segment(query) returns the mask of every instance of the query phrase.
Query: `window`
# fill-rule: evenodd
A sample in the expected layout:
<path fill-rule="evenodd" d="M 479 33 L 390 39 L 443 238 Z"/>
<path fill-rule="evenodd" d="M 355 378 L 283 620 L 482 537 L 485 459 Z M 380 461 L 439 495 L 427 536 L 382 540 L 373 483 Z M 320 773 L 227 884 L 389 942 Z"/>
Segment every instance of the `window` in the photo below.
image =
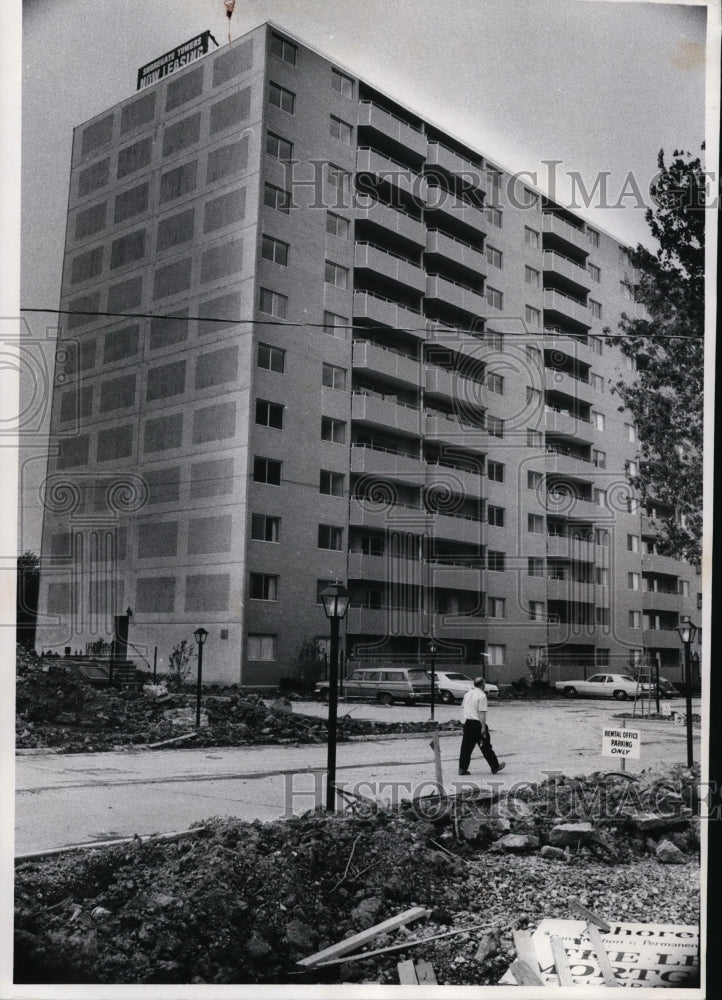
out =
<path fill-rule="evenodd" d="M 503 527 L 505 523 L 505 508 L 492 505 L 489 505 L 487 509 L 487 520 L 489 525 Z"/>
<path fill-rule="evenodd" d="M 587 265 L 587 269 L 591 280 L 596 283 L 600 283 L 600 278 L 601 272 L 599 267 L 593 264 L 589 263 Z"/>
<path fill-rule="evenodd" d="M 325 265 L 325 282 L 342 289 L 348 289 L 348 269 L 342 266 L 326 260 Z"/>
<path fill-rule="evenodd" d="M 251 523 L 251 538 L 255 540 L 277 543 L 280 537 L 280 518 L 267 515 L 253 513 Z"/>
<path fill-rule="evenodd" d="M 526 345 L 525 352 L 526 356 L 530 363 L 536 366 L 541 366 L 541 351 L 537 347 L 530 345 Z"/>
<path fill-rule="evenodd" d="M 591 313 L 594 318 L 601 319 L 602 315 L 602 304 L 592 299 L 588 299 L 588 305 Z"/>
<path fill-rule="evenodd" d="M 605 418 L 603 413 L 596 411 L 592 411 L 591 415 L 592 419 L 592 423 L 595 429 L 601 431 L 605 430 Z"/>
<path fill-rule="evenodd" d="M 626 471 L 629 477 L 636 477 L 638 474 L 638 465 L 636 461 L 631 460 L 626 463 Z"/>
<path fill-rule="evenodd" d="M 338 191 L 343 191 L 345 185 L 350 184 L 350 174 L 346 169 L 332 164 L 328 164 L 327 171 L 327 177 L 329 185 Z"/>
<path fill-rule="evenodd" d="M 487 569 L 491 571 L 501 572 L 505 572 L 505 553 L 500 551 L 488 550 L 487 555 Z"/>
<path fill-rule="evenodd" d="M 285 267 L 288 265 L 288 259 L 289 245 L 284 242 L 267 235 L 263 235 L 262 240 L 262 258 Z"/>
<path fill-rule="evenodd" d="M 354 80 L 336 69 L 332 69 L 332 76 L 331 78 L 332 88 L 344 96 L 352 99 L 354 96 Z"/>
<path fill-rule="evenodd" d="M 173 200 L 195 190 L 196 184 L 197 161 L 194 160 L 170 170 L 163 174 L 160 179 L 160 194 L 159 198 L 160 204 Z M 116 198 L 115 215 L 115 223 L 122 221 L 118 216 L 118 198 Z M 144 211 L 147 204 L 147 196 L 143 207 L 139 210 Z M 141 186 L 147 188 L 147 184 Z"/>
<path fill-rule="evenodd" d="M 344 530 L 342 527 L 320 524 L 318 527 L 318 547 L 322 549 L 340 551 L 343 547 L 343 538 Z"/>
<path fill-rule="evenodd" d="M 282 465 L 281 461 L 260 457 L 254 457 L 254 463 L 253 478 L 254 482 L 271 485 L 280 486 L 281 478 Z"/>
<path fill-rule="evenodd" d="M 606 468 L 607 459 L 607 455 L 605 451 L 595 449 L 592 452 L 592 457 L 593 463 L 597 468 L 604 469 Z"/>
<path fill-rule="evenodd" d="M 604 379 L 601 375 L 594 373 L 590 373 L 590 385 L 594 391 L 601 394 L 604 393 Z"/>
<path fill-rule="evenodd" d="M 543 601 L 533 600 L 529 602 L 529 616 L 531 621 L 545 621 L 545 606 Z"/>
<path fill-rule="evenodd" d="M 530 470 L 527 473 L 527 488 L 531 490 L 539 490 L 543 488 L 544 476 L 542 472 Z"/>
<path fill-rule="evenodd" d="M 540 578 L 544 576 L 544 559 L 541 557 L 528 557 L 528 568 L 527 570 L 528 576 Z"/>
<path fill-rule="evenodd" d="M 345 240 L 349 239 L 350 225 L 349 220 L 332 212 L 327 212 L 326 233 L 338 237 Z"/>
<path fill-rule="evenodd" d="M 266 137 L 266 153 L 270 156 L 282 162 L 290 162 L 293 158 L 293 143 L 269 131 Z"/>
<path fill-rule="evenodd" d="M 591 246 L 598 248 L 600 243 L 600 233 L 590 227 L 587 227 L 587 232 L 588 240 Z"/>
<path fill-rule="evenodd" d="M 534 329 L 538 329 L 541 324 L 541 311 L 538 309 L 529 305 L 525 305 L 525 320 L 527 324 Z"/>
<path fill-rule="evenodd" d="M 527 530 L 531 533 L 535 533 L 544 534 L 544 516 L 542 515 L 529 513 L 528 516 L 528 525 Z"/>
<path fill-rule="evenodd" d="M 486 650 L 488 659 L 487 661 L 489 666 L 501 666 L 505 664 L 506 647 L 505 645 L 497 644 L 487 644 Z"/>
<path fill-rule="evenodd" d="M 595 569 L 595 581 L 597 586 L 607 587 L 609 584 L 609 572 L 608 568 L 596 566 Z"/>
<path fill-rule="evenodd" d="M 503 267 L 503 253 L 499 250 L 489 244 L 486 248 L 486 252 L 487 262 L 494 267 L 501 268 Z"/>
<path fill-rule="evenodd" d="M 497 289 L 487 286 L 486 293 L 486 300 L 489 305 L 500 310 L 503 308 L 503 293 Z"/>
<path fill-rule="evenodd" d="M 338 139 L 346 144 L 350 145 L 352 140 L 352 129 L 351 125 L 341 119 L 331 115 L 330 118 L 330 135 Z"/>
<path fill-rule="evenodd" d="M 288 300 L 286 296 L 261 287 L 259 307 L 260 311 L 278 318 L 285 318 L 287 314 L 287 306 Z"/>
<path fill-rule="evenodd" d="M 324 311 L 323 322 L 323 332 L 342 339 L 346 339 L 349 322 L 348 318 L 328 311 Z"/>
<path fill-rule="evenodd" d="M 347 373 L 346 369 L 324 362 L 322 372 L 322 385 L 334 389 L 345 390 Z"/>
<path fill-rule="evenodd" d="M 284 373 L 285 365 L 285 350 L 280 348 L 269 345 L 263 343 L 259 343 L 257 353 L 257 367 L 279 373 Z"/>
<path fill-rule="evenodd" d="M 596 625 L 609 627 L 610 622 L 610 609 L 607 607 L 595 607 L 595 619 Z"/>
<path fill-rule="evenodd" d="M 487 376 L 487 386 L 489 391 L 503 396 L 504 390 L 504 377 L 495 373 L 489 373 Z"/>
<path fill-rule="evenodd" d="M 259 573 L 250 573 L 250 598 L 255 600 L 278 601 L 278 576 Z"/>
<path fill-rule="evenodd" d="M 628 589 L 636 591 L 640 590 L 640 574 L 635 572 L 631 572 L 627 574 L 628 578 Z"/>
<path fill-rule="evenodd" d="M 678 580 L 678 593 L 683 596 L 689 596 L 690 592 L 690 588 L 689 581 L 685 580 Z"/>
<path fill-rule="evenodd" d="M 595 487 L 593 490 L 593 500 L 596 506 L 601 507 L 607 507 L 607 491 L 604 489 Z"/>
<path fill-rule="evenodd" d="M 280 35 L 274 32 L 271 36 L 270 50 L 272 55 L 293 66 L 296 66 L 297 60 L 297 46 Z"/>
<path fill-rule="evenodd" d="M 503 334 L 490 330 L 485 332 L 485 340 L 488 345 L 490 350 L 502 353 L 504 349 L 504 343 Z"/>
<path fill-rule="evenodd" d="M 265 183 L 264 190 L 264 205 L 275 210 L 289 215 L 292 197 L 290 192 L 268 183 Z"/>
<path fill-rule="evenodd" d="M 501 209 L 491 206 L 487 206 L 485 209 L 485 213 L 487 221 L 496 227 L 501 229 L 503 222 L 503 215 Z"/>
<path fill-rule="evenodd" d="M 539 232 L 529 227 L 525 227 L 524 234 L 525 243 L 533 248 L 537 249 L 539 246 Z"/>
<path fill-rule="evenodd" d="M 501 619 L 505 618 L 505 598 L 488 597 L 487 602 L 487 613 L 488 617 Z"/>
<path fill-rule="evenodd" d="M 528 428 L 527 431 L 527 446 L 533 448 L 540 448 L 544 447 L 544 436 L 543 432 Z"/>
<path fill-rule="evenodd" d="M 627 440 L 631 442 L 636 442 L 636 427 L 632 424 L 625 423 L 625 431 Z"/>
<path fill-rule="evenodd" d="M 276 635 L 249 634 L 247 640 L 247 659 L 250 661 L 274 661 L 276 657 Z"/>
<path fill-rule="evenodd" d="M 332 472 L 327 470 L 320 470 L 320 479 L 319 492 L 326 495 L 342 497 L 344 493 L 345 476 L 341 473 Z"/>
<path fill-rule="evenodd" d="M 603 343 L 601 338 L 594 336 L 590 336 L 588 339 L 589 347 L 595 354 L 600 355 L 603 353 Z"/>
<path fill-rule="evenodd" d="M 629 628 L 637 629 L 641 628 L 642 624 L 641 619 L 641 612 L 630 610 L 628 616 L 628 620 Z"/>
<path fill-rule="evenodd" d="M 537 270 L 527 265 L 525 268 L 525 283 L 533 287 L 538 288 L 540 287 L 540 272 Z"/>
<path fill-rule="evenodd" d="M 255 422 L 260 425 L 280 429 L 283 427 L 283 413 L 284 409 L 283 405 L 262 399 L 256 399 L 256 405 Z"/>
<path fill-rule="evenodd" d="M 273 107 L 292 115 L 296 104 L 296 95 L 284 87 L 279 87 L 278 83 L 269 82 L 268 87 L 268 101 Z"/>
<path fill-rule="evenodd" d="M 639 536 L 632 534 L 627 534 L 627 551 L 635 553 L 639 553 Z"/>
<path fill-rule="evenodd" d="M 600 547 L 609 547 L 609 533 L 607 529 L 596 528 L 594 532 L 595 540 L 595 544 Z"/>
<path fill-rule="evenodd" d="M 505 468 L 503 463 L 492 461 L 488 461 L 487 466 L 487 476 L 489 480 L 497 482 L 504 482 L 504 472 Z"/>
<path fill-rule="evenodd" d="M 504 421 L 500 418 L 493 416 L 487 416 L 486 421 L 486 428 L 489 435 L 495 437 L 500 438 L 504 438 Z"/>
<path fill-rule="evenodd" d="M 321 426 L 321 439 L 335 443 L 344 444 L 345 440 L 346 423 L 344 421 L 329 417 L 323 415 Z"/>

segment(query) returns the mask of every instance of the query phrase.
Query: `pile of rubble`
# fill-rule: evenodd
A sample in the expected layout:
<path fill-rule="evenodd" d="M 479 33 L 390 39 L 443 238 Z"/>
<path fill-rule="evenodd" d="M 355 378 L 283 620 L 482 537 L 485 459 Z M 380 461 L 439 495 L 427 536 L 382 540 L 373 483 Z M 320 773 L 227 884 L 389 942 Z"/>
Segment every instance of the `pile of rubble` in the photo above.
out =
<path fill-rule="evenodd" d="M 123 689 L 93 687 L 71 666 L 58 659 L 43 660 L 19 648 L 17 659 L 16 704 L 16 749 L 49 747 L 66 752 L 108 751 L 130 745 L 149 746 L 162 743 L 166 747 L 193 747 L 325 742 L 327 738 L 326 720 L 291 712 L 292 704 L 284 698 L 267 704 L 258 695 L 245 693 L 234 687 L 204 693 L 202 699 L 202 726 L 195 730 L 195 693 L 184 691 L 169 693 L 161 686 L 148 685 L 142 690 L 135 687 Z M 340 714 L 337 739 L 344 741 L 353 736 L 421 731 L 433 728 L 432 723 L 388 723 L 359 720 Z M 439 728 L 455 728 L 456 722 Z"/>
<path fill-rule="evenodd" d="M 699 923 L 699 821 L 695 814 L 697 773 L 677 768 L 664 774 L 644 773 L 633 780 L 619 773 L 573 778 L 558 775 L 503 795 L 478 788 L 449 799 L 439 796 L 391 804 L 357 798 L 344 815 L 319 812 L 266 824 L 216 818 L 187 833 L 19 862 L 16 872 L 16 983 L 399 983 L 399 968 L 422 958 L 441 985 L 496 984 L 516 957 L 514 929 L 536 926 L 545 917 L 570 917 L 569 898 L 617 920 L 691 924 Z M 367 953 L 321 964 L 316 953 L 352 939 L 369 929 Z M 408 908 L 423 919 L 408 927 Z"/>

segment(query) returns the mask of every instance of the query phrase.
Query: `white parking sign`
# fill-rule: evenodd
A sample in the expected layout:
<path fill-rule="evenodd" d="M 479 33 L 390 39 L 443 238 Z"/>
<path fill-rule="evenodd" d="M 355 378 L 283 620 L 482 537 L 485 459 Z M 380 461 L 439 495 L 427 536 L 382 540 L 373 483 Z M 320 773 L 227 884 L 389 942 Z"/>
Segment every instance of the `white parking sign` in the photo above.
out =
<path fill-rule="evenodd" d="M 603 732 L 602 755 L 605 756 L 640 759 L 640 730 L 604 728 Z"/>

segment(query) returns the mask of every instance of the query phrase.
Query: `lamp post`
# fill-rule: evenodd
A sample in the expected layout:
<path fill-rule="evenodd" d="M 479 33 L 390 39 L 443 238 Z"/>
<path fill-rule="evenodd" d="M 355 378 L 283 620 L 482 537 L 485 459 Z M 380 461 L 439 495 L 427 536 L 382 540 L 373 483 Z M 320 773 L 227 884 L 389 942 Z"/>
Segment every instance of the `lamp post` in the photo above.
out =
<path fill-rule="evenodd" d="M 336 752 L 338 685 L 338 654 L 340 621 L 345 617 L 349 604 L 349 592 L 342 584 L 335 582 L 322 590 L 320 594 L 326 616 L 330 620 L 331 634 L 329 674 L 329 699 L 326 806 L 327 812 L 335 812 Z"/>
<path fill-rule="evenodd" d="M 431 639 L 428 645 L 428 649 L 431 659 L 431 721 L 434 721 L 435 717 L 435 692 L 436 684 L 435 663 L 435 659 L 437 648 L 435 641 Z"/>
<path fill-rule="evenodd" d="M 691 659 L 690 648 L 698 630 L 688 616 L 684 616 L 677 629 L 684 647 L 686 718 L 687 752 L 687 766 L 691 768 L 693 764 L 692 714 L 691 697 Z"/>
<path fill-rule="evenodd" d="M 201 698 L 202 680 L 202 669 L 203 647 L 209 633 L 203 627 L 199 627 L 193 634 L 198 646 L 198 661 L 197 674 L 196 697 L 196 718 L 195 722 L 196 728 L 200 727 Z"/>

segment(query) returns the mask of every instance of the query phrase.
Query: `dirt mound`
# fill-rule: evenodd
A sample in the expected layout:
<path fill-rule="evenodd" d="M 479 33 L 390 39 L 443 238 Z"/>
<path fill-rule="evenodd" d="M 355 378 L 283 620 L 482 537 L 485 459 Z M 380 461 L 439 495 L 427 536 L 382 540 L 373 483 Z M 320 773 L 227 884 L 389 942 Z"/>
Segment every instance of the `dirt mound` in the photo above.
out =
<path fill-rule="evenodd" d="M 404 802 L 392 808 L 361 800 L 352 814 L 328 816 L 320 812 L 266 824 L 216 818 L 177 840 L 136 841 L 119 847 L 90 849 L 18 864 L 16 876 L 16 981 L 42 983 L 277 983 L 398 982 L 396 963 L 404 958 L 425 959 L 433 965 L 439 984 L 495 984 L 513 959 L 512 926 L 535 926 L 543 916 L 570 917 L 569 895 L 608 918 L 691 924 L 698 923 L 698 821 L 689 814 L 697 775 L 680 770 L 642 776 L 632 797 L 623 791 L 631 783 L 618 775 L 597 774 L 585 779 L 556 776 L 543 784 L 525 786 L 514 796 Z M 373 948 L 482 924 L 485 928 L 345 964 L 302 972 L 298 960 L 413 906 L 431 909 L 429 919 L 374 941 Z M 683 863 L 665 865 L 658 849 L 662 841 L 675 844 Z M 664 827 L 638 827 L 653 802 Z M 483 954 L 478 947 L 482 933 L 493 941 Z"/>

